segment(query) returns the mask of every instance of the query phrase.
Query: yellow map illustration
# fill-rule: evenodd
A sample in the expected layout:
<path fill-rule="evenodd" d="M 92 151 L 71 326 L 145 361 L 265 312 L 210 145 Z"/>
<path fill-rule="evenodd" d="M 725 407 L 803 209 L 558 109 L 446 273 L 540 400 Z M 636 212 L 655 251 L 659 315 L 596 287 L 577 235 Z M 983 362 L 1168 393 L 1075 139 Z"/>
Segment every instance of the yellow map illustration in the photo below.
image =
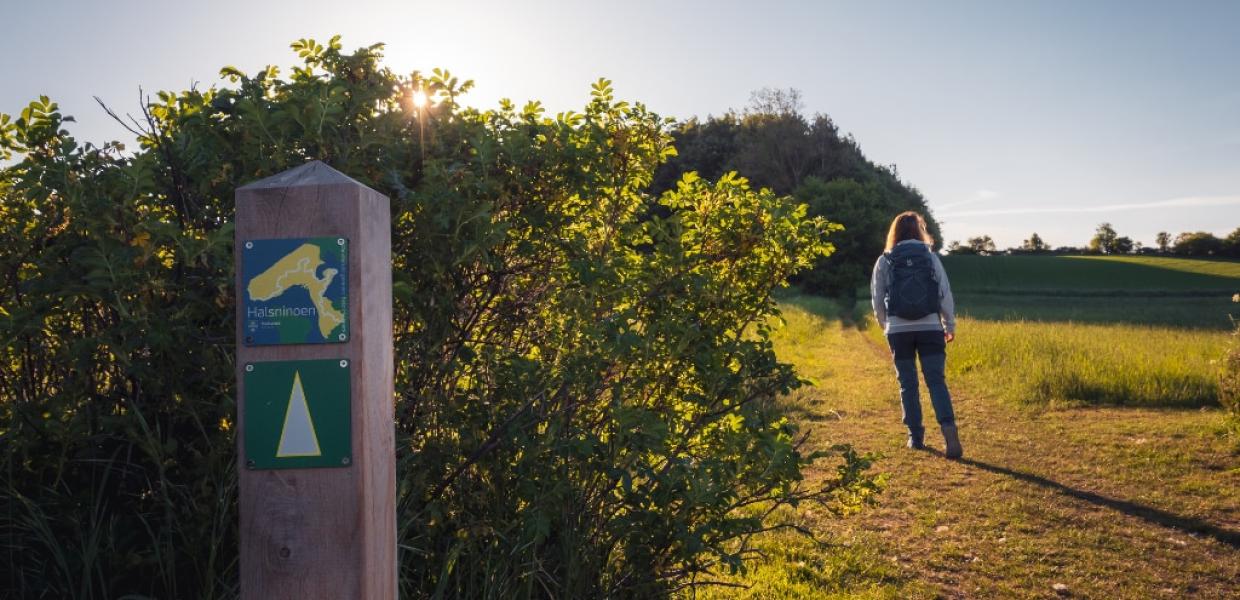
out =
<path fill-rule="evenodd" d="M 327 337 L 333 329 L 345 321 L 343 314 L 335 308 L 325 294 L 328 287 L 339 272 L 335 269 L 325 269 L 321 280 L 316 275 L 317 270 L 323 263 L 318 245 L 306 243 L 279 260 L 267 270 L 250 280 L 247 287 L 247 292 L 253 301 L 268 301 L 281 295 L 293 287 L 301 286 L 307 289 L 314 304 L 317 309 L 319 329 L 323 337 Z"/>

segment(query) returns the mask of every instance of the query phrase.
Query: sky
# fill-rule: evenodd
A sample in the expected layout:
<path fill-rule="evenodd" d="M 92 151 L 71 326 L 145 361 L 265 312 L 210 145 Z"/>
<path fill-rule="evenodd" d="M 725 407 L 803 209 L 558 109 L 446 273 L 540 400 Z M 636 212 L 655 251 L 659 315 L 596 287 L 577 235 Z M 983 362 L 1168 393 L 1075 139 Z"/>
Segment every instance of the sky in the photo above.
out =
<path fill-rule="evenodd" d="M 346 50 L 385 41 L 385 63 L 401 73 L 443 67 L 478 84 L 464 102 L 486 109 L 504 98 L 541 101 L 552 111 L 583 107 L 596 78 L 611 78 L 621 98 L 643 102 L 659 114 L 684 119 L 744 107 L 753 89 L 794 87 L 802 92 L 807 113 L 824 113 L 855 137 L 871 161 L 896 166 L 901 177 L 924 194 L 948 241 L 989 234 L 1000 247 L 1016 246 L 1035 231 L 1050 245 L 1085 245 L 1100 222 L 1111 222 L 1119 233 L 1152 246 L 1156 232 L 1209 231 L 1224 236 L 1240 223 L 1240 2 L 1011 2 L 805 2 L 659 1 L 594 2 L 301 0 L 297 3 L 223 0 L 200 2 L 0 0 L 0 112 L 17 113 L 31 99 L 47 94 L 78 122 L 69 128 L 79 139 L 98 142 L 130 137 L 95 104 L 96 95 L 120 112 L 137 112 L 139 87 L 149 92 L 224 85 L 217 72 L 227 64 L 252 72 L 270 63 L 287 67 L 297 60 L 288 43 L 306 36 L 322 41 L 341 33 Z"/>

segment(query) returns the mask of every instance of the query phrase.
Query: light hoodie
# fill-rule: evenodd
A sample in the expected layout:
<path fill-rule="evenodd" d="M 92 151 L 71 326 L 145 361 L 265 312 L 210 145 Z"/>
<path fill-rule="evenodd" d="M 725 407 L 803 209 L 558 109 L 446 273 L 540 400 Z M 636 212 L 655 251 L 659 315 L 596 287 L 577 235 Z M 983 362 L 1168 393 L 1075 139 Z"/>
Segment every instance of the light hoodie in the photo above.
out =
<path fill-rule="evenodd" d="M 885 302 L 891 274 L 890 264 L 881 255 L 874 265 L 871 285 L 871 301 L 878 324 L 889 334 L 894 333 L 918 331 L 943 331 L 954 334 L 955 328 L 954 302 L 947 275 L 938 255 L 931 251 L 932 262 L 935 270 L 935 277 L 939 284 L 940 300 L 940 313 L 930 314 L 920 319 L 911 320 L 887 314 Z M 910 240 L 900 241 L 897 245 L 912 244 L 925 244 L 921 240 Z"/>

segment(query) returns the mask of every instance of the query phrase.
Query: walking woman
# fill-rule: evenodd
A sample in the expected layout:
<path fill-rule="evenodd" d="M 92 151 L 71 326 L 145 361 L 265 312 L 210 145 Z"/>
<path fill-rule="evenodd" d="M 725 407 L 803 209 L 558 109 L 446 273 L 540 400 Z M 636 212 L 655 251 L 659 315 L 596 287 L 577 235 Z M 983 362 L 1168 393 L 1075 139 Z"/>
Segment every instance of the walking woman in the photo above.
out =
<path fill-rule="evenodd" d="M 932 252 L 933 238 L 928 234 L 924 218 L 918 212 L 908 211 L 895 216 L 888 233 L 885 250 L 874 266 L 871 287 L 872 304 L 877 321 L 884 330 L 891 349 L 899 383 L 904 423 L 908 429 L 908 448 L 924 449 L 924 430 L 919 396 L 916 360 L 919 359 L 936 417 L 945 439 L 945 457 L 952 459 L 960 458 L 962 453 L 949 391 L 945 379 L 946 344 L 954 339 L 955 326 L 954 303 L 946 273 L 938 256 Z"/>

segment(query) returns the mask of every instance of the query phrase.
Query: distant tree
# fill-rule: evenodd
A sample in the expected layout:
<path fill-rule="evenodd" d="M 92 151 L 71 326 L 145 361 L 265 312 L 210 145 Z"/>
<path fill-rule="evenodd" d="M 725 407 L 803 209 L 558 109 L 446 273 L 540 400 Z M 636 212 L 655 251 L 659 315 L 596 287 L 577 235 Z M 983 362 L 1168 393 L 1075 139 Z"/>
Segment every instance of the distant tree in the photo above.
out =
<path fill-rule="evenodd" d="M 1092 239 L 1090 240 L 1088 248 L 1090 252 L 1105 254 L 1114 253 L 1115 245 L 1118 235 L 1113 227 L 1110 223 L 1104 222 L 1097 227 L 1096 232 Z"/>
<path fill-rule="evenodd" d="M 1126 236 L 1120 236 L 1115 239 L 1109 249 L 1108 254 L 1126 254 L 1131 253 L 1134 247 L 1134 243 L 1132 239 Z"/>
<path fill-rule="evenodd" d="M 977 254 L 970 246 L 962 245 L 958 240 L 954 240 L 948 244 L 946 248 L 948 254 L 956 255 Z"/>
<path fill-rule="evenodd" d="M 992 254 L 996 252 L 996 246 L 992 238 L 988 235 L 983 235 L 977 237 L 969 238 L 967 242 L 969 247 L 974 254 L 987 255 Z"/>
<path fill-rule="evenodd" d="M 1159 253 L 1167 253 L 1169 250 L 1171 245 L 1172 239 L 1169 233 L 1165 231 L 1161 231 L 1156 236 L 1156 242 Z"/>
<path fill-rule="evenodd" d="M 735 114 L 729 113 L 719 117 L 708 117 L 704 122 L 694 118 L 680 124 L 673 133 L 677 154 L 669 159 L 656 173 L 654 184 L 655 191 L 660 192 L 674 188 L 685 172 L 694 171 L 707 180 L 718 180 L 725 172 L 736 169 L 732 161 L 737 152 L 737 132 L 739 119 Z"/>
<path fill-rule="evenodd" d="M 793 89 L 787 90 L 764 88 L 751 93 L 750 102 L 740 117 L 737 135 L 737 153 L 734 157 L 736 169 L 750 178 L 760 187 L 768 187 L 781 194 L 791 193 L 812 171 L 814 164 L 814 140 L 810 123 L 801 113 L 802 105 L 800 91 Z"/>
<path fill-rule="evenodd" d="M 1020 249 L 1029 252 L 1044 252 L 1050 249 L 1049 247 L 1035 231 L 1029 239 L 1024 240 Z"/>
<path fill-rule="evenodd" d="M 749 104 L 746 109 L 746 114 L 760 114 L 774 116 L 783 116 L 800 117 L 804 104 L 800 90 L 793 88 L 784 89 L 764 87 L 751 92 Z"/>
<path fill-rule="evenodd" d="M 1222 255 L 1223 254 L 1230 257 L 1240 258 L 1240 227 L 1236 227 L 1223 241 Z"/>
<path fill-rule="evenodd" d="M 1224 248 L 1224 242 L 1209 232 L 1197 231 L 1199 232 L 1185 232 L 1178 235 L 1175 239 L 1173 250 L 1174 254 L 1185 256 L 1211 256 L 1219 253 Z"/>

